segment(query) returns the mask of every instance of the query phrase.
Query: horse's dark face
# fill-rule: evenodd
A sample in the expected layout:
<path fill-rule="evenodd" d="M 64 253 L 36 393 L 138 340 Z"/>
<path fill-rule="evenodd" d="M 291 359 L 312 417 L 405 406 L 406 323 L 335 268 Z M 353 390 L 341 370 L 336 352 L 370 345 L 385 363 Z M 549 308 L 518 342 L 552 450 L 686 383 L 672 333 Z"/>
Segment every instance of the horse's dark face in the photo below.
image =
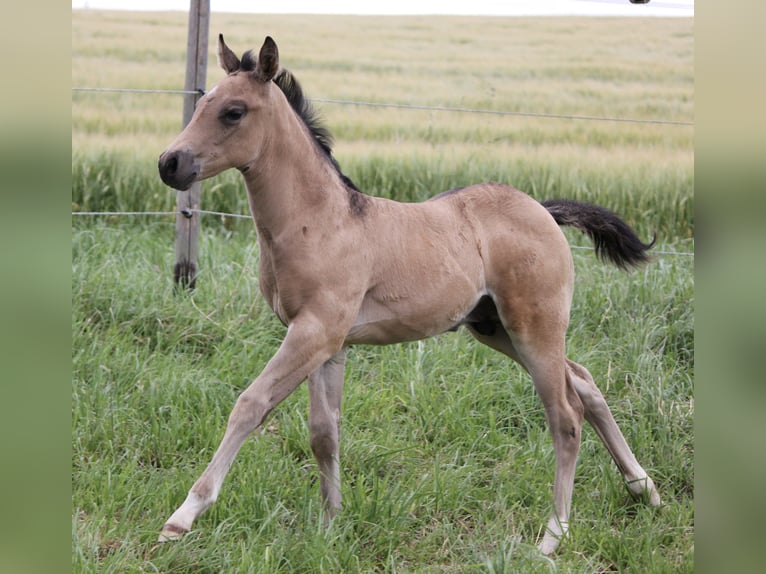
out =
<path fill-rule="evenodd" d="M 167 185 L 180 190 L 186 190 L 196 181 L 211 177 L 230 168 L 237 168 L 245 173 L 259 160 L 264 141 L 268 136 L 274 108 L 274 98 L 283 96 L 272 80 L 279 67 L 277 46 L 271 38 L 266 38 L 256 62 L 250 53 L 244 54 L 242 62 L 226 45 L 219 35 L 218 62 L 229 75 L 199 100 L 191 121 L 160 157 L 158 165 L 161 178 Z"/>

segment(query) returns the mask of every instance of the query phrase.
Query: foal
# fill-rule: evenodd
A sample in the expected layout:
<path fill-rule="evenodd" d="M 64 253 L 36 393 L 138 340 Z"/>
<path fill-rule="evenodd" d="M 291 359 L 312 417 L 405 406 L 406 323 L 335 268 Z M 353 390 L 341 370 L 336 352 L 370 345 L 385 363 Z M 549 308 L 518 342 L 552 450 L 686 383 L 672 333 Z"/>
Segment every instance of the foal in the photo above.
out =
<path fill-rule="evenodd" d="M 346 350 L 352 344 L 386 344 L 417 340 L 465 326 L 476 339 L 517 361 L 528 371 L 544 407 L 553 440 L 556 462 L 552 512 L 539 547 L 544 554 L 553 552 L 566 532 L 583 417 L 591 424 L 619 468 L 631 493 L 657 507 L 661 500 L 653 482 L 634 457 L 589 371 L 565 356 L 565 333 L 568 325 L 574 277 L 570 248 L 558 225 L 573 225 L 592 237 L 599 257 L 625 268 L 646 262 L 648 248 L 622 220 L 602 207 L 560 199 L 540 203 L 516 189 L 495 182 L 449 191 L 423 203 L 407 204 L 363 195 L 342 172 L 331 154 L 329 134 L 318 123 L 295 78 L 280 67 L 276 43 L 267 36 L 257 58 L 249 51 L 240 59 L 227 46 L 219 35 L 218 61 L 228 75 L 201 99 L 190 123 L 158 160 L 162 181 L 179 190 L 233 167 L 243 174 L 260 247 L 259 284 L 265 300 L 288 329 L 284 341 L 258 377 L 237 399 L 217 452 L 184 501 L 165 523 L 159 540 L 175 539 L 191 529 L 193 521 L 215 501 L 232 461 L 246 438 L 262 425 L 266 416 L 307 378 L 310 396 L 310 444 L 319 466 L 321 491 L 327 518 L 340 510 L 339 425 Z"/>

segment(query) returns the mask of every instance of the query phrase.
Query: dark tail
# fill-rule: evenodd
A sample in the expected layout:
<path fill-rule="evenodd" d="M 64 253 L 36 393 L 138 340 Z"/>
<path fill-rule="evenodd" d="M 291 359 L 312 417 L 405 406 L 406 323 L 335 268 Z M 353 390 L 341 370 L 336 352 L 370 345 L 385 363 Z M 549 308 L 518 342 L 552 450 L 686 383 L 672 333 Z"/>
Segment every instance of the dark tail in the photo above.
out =
<path fill-rule="evenodd" d="M 564 226 L 573 226 L 590 236 L 595 246 L 596 255 L 604 261 L 610 261 L 622 269 L 638 266 L 650 260 L 647 251 L 655 244 L 656 236 L 647 244 L 641 241 L 631 227 L 615 214 L 607 209 L 602 207 L 578 201 L 553 199 L 541 203 L 553 217 L 557 224 Z"/>

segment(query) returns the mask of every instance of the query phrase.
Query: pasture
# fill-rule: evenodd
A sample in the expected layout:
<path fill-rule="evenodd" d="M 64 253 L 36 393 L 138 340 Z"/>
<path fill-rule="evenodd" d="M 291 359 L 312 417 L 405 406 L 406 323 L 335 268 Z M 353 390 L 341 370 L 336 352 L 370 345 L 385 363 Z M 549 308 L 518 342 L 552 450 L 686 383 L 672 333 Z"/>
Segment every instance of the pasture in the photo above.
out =
<path fill-rule="evenodd" d="M 632 502 L 610 458 L 589 426 L 583 433 L 569 536 L 550 560 L 533 547 L 550 504 L 554 456 L 542 408 L 524 371 L 460 332 L 406 345 L 352 348 L 347 363 L 341 446 L 344 510 L 329 528 L 322 527 L 317 473 L 308 442 L 306 389 L 299 389 L 274 412 L 261 436 L 248 440 L 236 460 L 218 501 L 181 542 L 158 546 L 154 541 L 165 517 L 176 507 L 217 446 L 233 401 L 275 351 L 285 331 L 260 298 L 257 285 L 258 253 L 250 221 L 209 216 L 203 219 L 198 287 L 192 295 L 174 296 L 172 282 L 174 217 L 72 218 L 72 554 L 74 572 L 692 572 L 694 551 L 694 304 L 693 257 L 661 253 L 646 268 L 626 274 L 599 262 L 587 248 L 574 250 L 577 279 L 568 344 L 568 355 L 591 370 L 639 460 L 654 478 L 666 504 L 657 510 Z M 258 47 L 267 33 L 279 42 L 282 60 L 313 97 L 560 114 L 681 120 L 694 118 L 693 24 L 690 20 L 250 16 L 212 15 L 211 36 L 223 31 L 235 50 Z M 371 108 L 318 103 L 335 141 L 336 156 L 344 170 L 365 193 L 418 201 L 446 189 L 488 179 L 509 183 L 539 198 L 565 197 L 600 203 L 619 213 L 645 237 L 657 233 L 659 252 L 693 252 L 693 127 Z M 176 195 L 158 180 L 156 158 L 180 129 L 181 100 L 179 95 L 72 93 L 72 211 L 172 211 Z M 72 86 L 177 89 L 183 86 L 186 15 L 75 11 L 72 15 Z M 247 202 L 239 174 L 226 173 L 202 184 L 202 209 L 247 214 Z M 208 87 L 221 77 L 211 47 Z M 577 232 L 566 232 L 574 247 L 589 245 Z"/>

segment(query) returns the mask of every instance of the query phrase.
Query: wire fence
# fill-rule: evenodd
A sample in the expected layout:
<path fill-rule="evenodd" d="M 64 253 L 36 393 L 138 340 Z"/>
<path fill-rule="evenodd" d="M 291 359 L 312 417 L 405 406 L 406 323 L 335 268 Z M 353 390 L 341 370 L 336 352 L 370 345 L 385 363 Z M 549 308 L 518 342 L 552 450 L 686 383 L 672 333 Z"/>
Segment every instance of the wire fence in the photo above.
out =
<path fill-rule="evenodd" d="M 131 211 L 122 212 L 114 211 L 84 212 L 72 212 L 72 216 L 170 216 L 183 215 L 190 218 L 194 213 L 205 215 L 214 215 L 218 216 L 245 219 L 251 219 L 251 215 L 247 214 L 234 214 L 215 211 L 195 209 L 186 209 L 178 211 L 141 211 L 143 212 Z"/>
<path fill-rule="evenodd" d="M 76 92 L 113 93 L 147 94 L 169 94 L 192 95 L 204 95 L 204 90 L 199 90 L 195 91 L 185 90 L 155 89 L 143 89 L 121 88 L 103 88 L 81 87 L 74 87 L 71 91 Z"/>
<path fill-rule="evenodd" d="M 679 126 L 695 126 L 694 121 L 627 118 L 585 115 L 560 114 L 533 112 L 493 110 L 486 109 L 378 102 L 347 100 L 324 98 L 312 98 L 312 102 L 326 103 L 340 105 L 360 106 L 418 111 L 429 111 L 455 113 L 482 114 L 504 116 L 515 116 L 550 119 L 614 122 Z M 175 216 L 181 214 L 188 218 L 194 214 L 209 215 L 239 219 L 251 219 L 251 214 L 238 214 L 196 209 L 185 209 L 180 211 L 141 211 L 72 212 L 72 217 L 89 216 Z M 148 94 L 204 95 L 204 90 L 191 91 L 187 90 L 73 87 L 72 92 Z M 694 257 L 694 252 L 660 251 L 651 251 L 655 255 L 671 256 Z M 571 246 L 572 249 L 593 251 L 593 247 L 579 246 Z"/>
<path fill-rule="evenodd" d="M 365 107 L 389 108 L 416 111 L 429 111 L 455 113 L 480 114 L 503 116 L 513 116 L 551 119 L 630 123 L 662 125 L 689 126 L 695 126 L 694 121 L 632 118 L 568 114 L 559 114 L 539 112 L 511 111 L 474 108 L 380 102 L 350 100 L 326 98 L 309 98 L 313 102 Z M 119 93 L 176 94 L 187 95 L 204 95 L 204 90 L 191 91 L 185 90 L 103 88 L 73 87 L 72 92 Z"/>

